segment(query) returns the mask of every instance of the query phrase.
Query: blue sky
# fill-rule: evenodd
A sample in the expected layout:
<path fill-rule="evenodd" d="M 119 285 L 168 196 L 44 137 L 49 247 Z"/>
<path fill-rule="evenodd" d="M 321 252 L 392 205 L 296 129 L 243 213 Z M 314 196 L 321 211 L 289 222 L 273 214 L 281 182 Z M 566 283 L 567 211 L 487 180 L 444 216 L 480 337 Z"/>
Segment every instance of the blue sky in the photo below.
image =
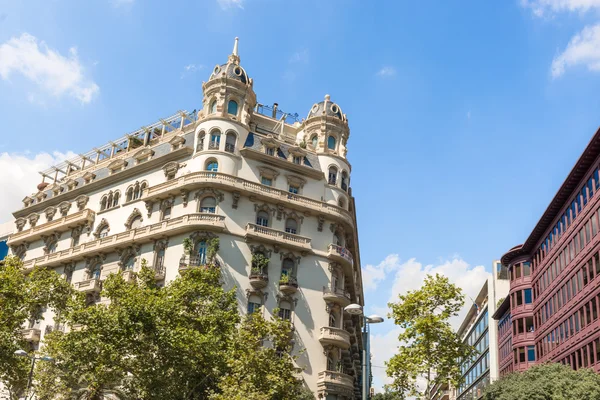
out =
<path fill-rule="evenodd" d="M 201 85 L 214 65 L 226 61 L 236 35 L 240 37 L 241 62 L 254 80 L 259 103 L 278 102 L 282 110 L 306 115 L 311 106 L 328 92 L 348 115 L 351 131 L 348 156 L 352 164 L 352 189 L 356 197 L 368 310 L 385 313 L 385 303 L 402 291 L 418 286 L 426 272 L 442 271 L 472 294 L 477 291 L 493 261 L 509 248 L 523 242 L 600 123 L 600 0 L 460 1 L 325 1 L 223 0 L 191 1 L 106 0 L 77 1 L 73 0 L 16 1 L 0 0 L 0 113 L 2 120 L 0 139 L 0 182 L 6 190 L 0 198 L 0 220 L 7 220 L 21 198 L 33 191 L 40 179 L 36 171 L 68 154 L 83 152 L 182 109 L 197 109 L 201 102 Z M 390 321 L 374 327 L 376 343 L 373 348 L 376 364 L 383 365 L 397 332 Z M 376 369 L 377 385 L 384 380 Z"/>

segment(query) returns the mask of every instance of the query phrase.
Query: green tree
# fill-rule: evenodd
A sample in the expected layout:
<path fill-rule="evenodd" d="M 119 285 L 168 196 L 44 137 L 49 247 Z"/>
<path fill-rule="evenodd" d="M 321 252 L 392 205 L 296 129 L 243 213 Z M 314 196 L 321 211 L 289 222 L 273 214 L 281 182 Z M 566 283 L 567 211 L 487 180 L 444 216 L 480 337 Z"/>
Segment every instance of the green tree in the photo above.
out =
<path fill-rule="evenodd" d="M 102 297 L 111 300 L 107 305 L 86 306 L 83 301 L 63 315 L 68 324 L 75 328 L 67 332 L 52 332 L 47 339 L 46 351 L 58 361 L 53 364 L 39 364 L 37 372 L 38 384 L 37 394 L 40 399 L 71 399 L 74 395 L 81 399 L 96 400 L 109 393 L 119 391 L 118 397 L 144 400 L 165 399 L 205 399 L 227 392 L 232 399 L 237 388 L 230 388 L 229 384 L 240 386 L 237 379 L 244 384 L 247 391 L 242 398 L 279 399 L 295 399 L 293 390 L 299 385 L 297 380 L 290 380 L 293 365 L 291 359 L 279 358 L 273 348 L 259 346 L 266 338 L 281 347 L 282 334 L 290 335 L 289 323 L 279 320 L 267 321 L 255 314 L 251 319 L 241 321 L 235 291 L 225 291 L 222 286 L 220 270 L 213 265 L 190 269 L 164 287 L 157 287 L 153 273 L 144 262 L 135 282 L 125 282 L 121 273 L 110 275 L 103 284 Z M 273 397 L 250 397 L 254 391 L 271 388 Z M 251 366 L 263 376 L 253 377 L 243 370 L 244 366 Z M 274 397 L 288 388 L 293 397 Z"/>
<path fill-rule="evenodd" d="M 44 309 L 51 309 L 56 313 L 63 312 L 74 293 L 70 285 L 55 272 L 47 269 L 37 268 L 26 274 L 23 269 L 21 260 L 13 256 L 8 256 L 0 265 L 0 380 L 8 389 L 12 397 L 16 398 L 22 392 L 26 385 L 30 366 L 29 360 L 13 355 L 17 349 L 29 350 L 30 346 L 23 340 L 22 330 L 28 321 L 34 321 L 43 319 L 42 313 Z"/>
<path fill-rule="evenodd" d="M 371 400 L 399 400 L 401 397 L 399 395 L 388 390 L 387 390 L 383 393 L 376 393 L 372 398 L 371 396 Z"/>
<path fill-rule="evenodd" d="M 483 399 L 488 400 L 528 400 L 533 399 L 556 400 L 595 400 L 600 399 L 600 376 L 591 369 L 582 369 L 575 371 L 571 368 L 557 363 L 537 365 L 524 372 L 518 372 L 512 373 L 496 381 L 486 388 Z"/>
<path fill-rule="evenodd" d="M 402 330 L 399 336 L 400 345 L 397 353 L 387 363 L 387 374 L 394 380 L 390 386 L 402 399 L 408 396 L 429 397 L 431 389 L 438 383 L 449 382 L 455 386 L 460 385 L 462 377 L 458 361 L 472 358 L 475 353 L 474 348 L 464 343 L 450 325 L 449 320 L 452 316 L 456 316 L 464 303 L 464 297 L 460 288 L 450 283 L 447 277 L 436 274 L 435 277 L 428 275 L 420 289 L 399 296 L 399 302 L 388 304 L 392 311 L 389 315 Z M 417 385 L 417 378 L 425 380 L 425 389 Z"/>

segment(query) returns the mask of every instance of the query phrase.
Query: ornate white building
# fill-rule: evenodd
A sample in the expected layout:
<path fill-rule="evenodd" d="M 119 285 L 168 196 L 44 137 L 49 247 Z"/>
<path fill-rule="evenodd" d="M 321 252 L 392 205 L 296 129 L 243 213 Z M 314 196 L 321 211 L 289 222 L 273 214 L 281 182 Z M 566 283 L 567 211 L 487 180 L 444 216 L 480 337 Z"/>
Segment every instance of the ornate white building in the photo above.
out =
<path fill-rule="evenodd" d="M 174 279 L 182 270 L 204 264 L 209 238 L 220 237 L 220 248 L 217 255 L 226 288 L 236 288 L 241 312 L 259 308 L 266 316 L 279 306 L 282 316 L 293 321 L 295 347 L 306 384 L 321 399 L 360 399 L 362 346 L 360 318 L 342 311 L 350 303 L 364 304 L 354 200 L 350 188 L 350 165 L 346 158 L 349 129 L 346 114 L 328 97 L 312 106 L 305 121 L 257 102 L 252 80 L 240 64 L 236 40 L 234 50 L 225 64 L 215 66 L 203 89 L 202 109 L 196 113 L 183 111 L 41 173 L 46 177 L 36 193 L 24 198 L 24 207 L 14 213 L 16 228 L 8 243 L 12 252 L 23 259 L 26 270 L 38 266 L 56 269 L 93 301 L 103 303 L 100 292 L 105 277 L 121 268 L 133 280 L 143 258 L 156 270 L 156 279 L 164 283 Z M 50 329 L 65 329 L 54 324 L 50 313 L 41 321 L 34 321 L 22 332 L 35 346 Z M 251 264 L 256 252 L 269 258 L 268 266 L 261 270 Z M 184 254 L 183 239 L 191 238 L 195 247 L 191 257 Z"/>

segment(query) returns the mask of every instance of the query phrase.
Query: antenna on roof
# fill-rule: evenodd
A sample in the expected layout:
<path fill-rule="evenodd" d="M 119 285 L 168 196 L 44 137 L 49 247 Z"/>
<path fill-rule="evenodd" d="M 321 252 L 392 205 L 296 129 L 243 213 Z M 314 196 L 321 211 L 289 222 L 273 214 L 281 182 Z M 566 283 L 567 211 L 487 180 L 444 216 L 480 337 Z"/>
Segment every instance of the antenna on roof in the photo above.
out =
<path fill-rule="evenodd" d="M 238 44 L 239 38 L 237 37 L 235 37 L 234 45 L 232 54 L 237 57 L 239 56 L 238 51 Z"/>

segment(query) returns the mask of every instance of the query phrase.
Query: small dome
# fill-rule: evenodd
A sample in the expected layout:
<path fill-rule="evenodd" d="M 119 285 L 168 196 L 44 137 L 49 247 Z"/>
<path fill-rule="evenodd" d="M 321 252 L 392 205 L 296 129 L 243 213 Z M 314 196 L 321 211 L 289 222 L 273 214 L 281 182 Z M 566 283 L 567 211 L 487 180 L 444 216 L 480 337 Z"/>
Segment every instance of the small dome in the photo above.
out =
<path fill-rule="evenodd" d="M 314 104 L 309 112 L 307 119 L 312 117 L 326 115 L 336 117 L 341 120 L 345 120 L 345 118 L 340 107 L 335 103 L 330 100 L 330 96 L 326 94 L 325 100 Z"/>
<path fill-rule="evenodd" d="M 249 83 L 248 82 L 248 77 L 244 68 L 237 64 L 232 62 L 228 62 L 230 63 L 215 66 L 211 75 L 209 81 L 215 78 L 221 77 L 224 71 L 228 78 L 237 80 L 245 84 Z"/>
<path fill-rule="evenodd" d="M 43 191 L 49 184 L 46 182 L 41 182 L 41 183 L 37 185 L 38 192 L 39 191 Z"/>

